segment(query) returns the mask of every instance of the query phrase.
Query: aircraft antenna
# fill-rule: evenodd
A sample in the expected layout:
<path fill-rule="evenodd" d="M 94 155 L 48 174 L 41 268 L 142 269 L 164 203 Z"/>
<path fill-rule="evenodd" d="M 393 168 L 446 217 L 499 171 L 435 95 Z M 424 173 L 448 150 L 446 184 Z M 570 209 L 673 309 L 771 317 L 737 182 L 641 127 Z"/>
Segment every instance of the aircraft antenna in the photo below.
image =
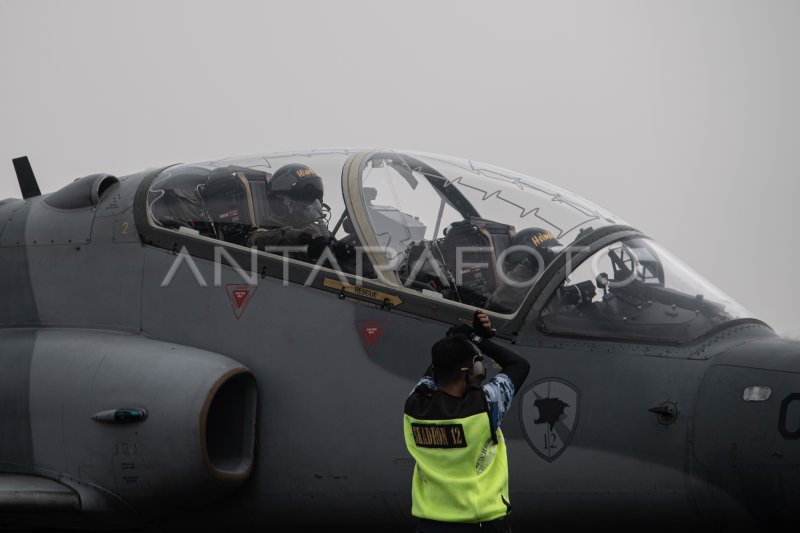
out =
<path fill-rule="evenodd" d="M 40 196 L 41 192 L 27 156 L 12 159 L 20 187 L 23 199 L 27 199 L 33 197 Z"/>

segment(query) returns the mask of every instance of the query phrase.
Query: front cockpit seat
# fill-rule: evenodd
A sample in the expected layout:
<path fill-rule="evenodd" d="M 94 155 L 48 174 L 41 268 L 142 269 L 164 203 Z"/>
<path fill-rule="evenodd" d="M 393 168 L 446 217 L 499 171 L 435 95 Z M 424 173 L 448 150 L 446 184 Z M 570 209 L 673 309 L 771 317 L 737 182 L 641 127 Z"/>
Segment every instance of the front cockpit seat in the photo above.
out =
<path fill-rule="evenodd" d="M 438 244 L 447 267 L 460 283 L 457 285 L 460 302 L 481 307 L 486 305 L 487 300 L 500 283 L 498 259 L 508 247 L 515 233 L 515 227 L 475 217 L 453 224 Z"/>
<path fill-rule="evenodd" d="M 444 237 L 435 241 L 423 241 L 411 244 L 408 251 L 408 260 L 403 270 L 399 273 L 402 279 L 414 278 L 412 282 L 406 284 L 413 287 L 437 290 L 446 298 L 481 307 L 485 305 L 489 297 L 499 284 L 498 267 L 498 259 L 508 247 L 515 233 L 514 227 L 474 217 L 468 219 L 454 223 L 445 233 Z"/>

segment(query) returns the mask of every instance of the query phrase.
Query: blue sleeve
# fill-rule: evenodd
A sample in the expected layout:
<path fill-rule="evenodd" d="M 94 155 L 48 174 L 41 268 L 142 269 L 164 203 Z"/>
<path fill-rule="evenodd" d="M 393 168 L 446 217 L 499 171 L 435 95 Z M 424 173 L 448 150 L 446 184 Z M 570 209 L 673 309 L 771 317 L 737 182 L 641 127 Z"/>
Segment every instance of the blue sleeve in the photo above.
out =
<path fill-rule="evenodd" d="M 428 375 L 424 375 L 419 381 L 412 390 L 410 394 L 412 394 L 420 388 L 427 388 L 432 392 L 437 391 L 438 387 L 434 379 Z"/>
<path fill-rule="evenodd" d="M 501 423 L 511 404 L 514 397 L 515 389 L 512 379 L 506 374 L 501 372 L 486 384 L 483 388 L 488 405 L 491 424 L 493 430 L 499 428 Z"/>

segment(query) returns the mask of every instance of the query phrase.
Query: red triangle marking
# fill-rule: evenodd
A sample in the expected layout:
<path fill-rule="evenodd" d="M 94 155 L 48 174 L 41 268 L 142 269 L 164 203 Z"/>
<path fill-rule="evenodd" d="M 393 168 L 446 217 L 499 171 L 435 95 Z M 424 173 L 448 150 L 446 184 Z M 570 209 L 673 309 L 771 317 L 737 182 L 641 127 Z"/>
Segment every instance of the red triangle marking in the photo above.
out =
<path fill-rule="evenodd" d="M 368 355 L 372 357 L 381 343 L 380 342 L 387 324 L 387 320 L 357 320 L 356 325 L 360 334 L 364 348 Z"/>
<path fill-rule="evenodd" d="M 380 328 L 377 326 L 368 326 L 363 329 L 365 336 L 366 340 L 368 344 L 372 344 L 378 340 L 380 336 Z"/>
<path fill-rule="evenodd" d="M 243 304 L 246 300 L 249 294 L 249 290 L 234 290 L 233 295 L 235 302 L 236 308 L 241 308 Z"/>
<path fill-rule="evenodd" d="M 231 284 L 226 286 L 226 290 L 235 316 L 237 320 L 241 317 L 257 289 L 257 286 L 252 286 L 240 284 Z"/>

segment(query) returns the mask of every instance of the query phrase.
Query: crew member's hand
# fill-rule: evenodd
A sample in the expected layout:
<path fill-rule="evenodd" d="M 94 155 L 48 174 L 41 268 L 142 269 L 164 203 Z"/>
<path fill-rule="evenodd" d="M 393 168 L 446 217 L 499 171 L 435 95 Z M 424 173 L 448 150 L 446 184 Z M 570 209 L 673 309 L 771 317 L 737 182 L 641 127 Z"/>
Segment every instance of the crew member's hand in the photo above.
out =
<path fill-rule="evenodd" d="M 320 258 L 324 251 L 327 246 L 331 244 L 332 240 L 331 238 L 320 236 L 310 236 L 308 247 L 308 256 L 311 260 L 315 261 Z"/>
<path fill-rule="evenodd" d="M 489 317 L 482 310 L 476 310 L 474 315 L 473 324 L 473 330 L 478 334 L 488 339 L 496 335 L 496 329 L 492 327 Z"/>
<path fill-rule="evenodd" d="M 337 260 L 346 260 L 356 255 L 356 251 L 355 247 L 348 243 L 332 239 L 331 246 L 333 252 Z"/>

